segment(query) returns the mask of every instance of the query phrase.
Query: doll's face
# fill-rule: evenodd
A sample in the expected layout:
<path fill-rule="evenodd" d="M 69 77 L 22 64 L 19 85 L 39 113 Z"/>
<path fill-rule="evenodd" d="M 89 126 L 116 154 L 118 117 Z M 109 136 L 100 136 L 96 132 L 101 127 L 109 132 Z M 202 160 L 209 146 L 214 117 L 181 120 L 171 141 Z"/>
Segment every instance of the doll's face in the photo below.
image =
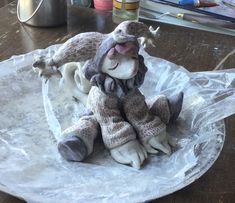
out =
<path fill-rule="evenodd" d="M 138 56 L 137 55 L 129 56 L 116 53 L 114 56 L 110 57 L 107 54 L 105 57 L 102 64 L 102 72 L 103 72 L 115 78 L 120 79 L 128 79 L 132 78 L 137 74 L 139 66 Z"/>

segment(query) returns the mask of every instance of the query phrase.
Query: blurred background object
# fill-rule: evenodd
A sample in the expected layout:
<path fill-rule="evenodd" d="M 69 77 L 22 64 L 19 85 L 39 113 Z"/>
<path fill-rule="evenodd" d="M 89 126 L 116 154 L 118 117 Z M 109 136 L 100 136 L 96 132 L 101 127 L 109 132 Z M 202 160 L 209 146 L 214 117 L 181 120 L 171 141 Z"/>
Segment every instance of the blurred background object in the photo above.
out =
<path fill-rule="evenodd" d="M 220 5 L 215 7 L 195 8 L 184 7 L 178 4 L 178 0 L 141 0 L 140 3 L 140 18 L 144 19 L 148 19 L 153 21 L 191 28 L 224 34 L 235 36 L 235 13 L 233 9 L 233 13 L 230 8 L 226 7 L 220 3 Z"/>
<path fill-rule="evenodd" d="M 66 23 L 67 14 L 66 16 L 67 8 L 67 4 L 66 0 L 18 0 L 17 9 L 17 15 L 18 19 L 21 23 L 25 23 L 29 25 L 40 27 L 49 27 L 64 24 Z"/>
<path fill-rule="evenodd" d="M 215 1 L 217 0 L 180 0 L 179 3 L 179 5 L 194 7 L 209 7 L 218 6 L 217 2 Z"/>
<path fill-rule="evenodd" d="M 140 0 L 113 0 L 113 22 L 118 23 L 120 23 L 126 20 L 135 20 L 137 21 L 139 17 L 139 6 Z"/>
<path fill-rule="evenodd" d="M 113 6 L 112 0 L 94 0 L 94 6 L 97 10 L 110 11 L 112 10 L 112 6 Z"/>
<path fill-rule="evenodd" d="M 91 0 L 69 0 L 68 4 L 69 2 L 71 6 L 72 5 L 83 7 L 90 7 L 91 5 Z"/>

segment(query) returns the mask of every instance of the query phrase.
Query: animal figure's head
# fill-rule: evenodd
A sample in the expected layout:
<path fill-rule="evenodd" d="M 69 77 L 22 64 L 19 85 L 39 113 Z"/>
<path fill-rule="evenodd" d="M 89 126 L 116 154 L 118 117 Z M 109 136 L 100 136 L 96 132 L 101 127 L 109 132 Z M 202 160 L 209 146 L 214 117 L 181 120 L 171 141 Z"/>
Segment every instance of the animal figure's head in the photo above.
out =
<path fill-rule="evenodd" d="M 34 58 L 35 62 L 33 64 L 33 68 L 34 70 L 38 70 L 39 76 L 41 77 L 43 76 L 46 80 L 44 81 L 46 81 L 53 75 L 57 76 L 62 77 L 61 72 L 55 67 L 51 58 L 45 56 L 35 55 Z"/>

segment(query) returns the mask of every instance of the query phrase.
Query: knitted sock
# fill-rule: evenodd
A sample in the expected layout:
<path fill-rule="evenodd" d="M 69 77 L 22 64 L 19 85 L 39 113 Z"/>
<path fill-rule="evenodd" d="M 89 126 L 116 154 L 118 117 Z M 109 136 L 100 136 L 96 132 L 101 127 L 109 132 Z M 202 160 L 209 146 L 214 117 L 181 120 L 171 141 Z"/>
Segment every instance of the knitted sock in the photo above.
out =
<path fill-rule="evenodd" d="M 105 146 L 110 149 L 114 148 L 136 138 L 136 134 L 133 128 L 129 123 L 125 121 L 121 114 L 119 106 L 119 102 L 118 98 L 114 96 L 110 96 L 104 93 L 97 87 L 93 86 L 90 91 L 88 97 L 88 105 L 91 110 L 96 118 L 100 125 L 103 139 Z"/>
<path fill-rule="evenodd" d="M 166 125 L 160 120 L 160 118 L 150 113 L 147 105 L 145 101 L 145 97 L 142 95 L 138 89 L 136 89 L 128 94 L 122 99 L 123 101 L 123 109 L 127 119 L 129 121 L 136 131 L 142 143 L 146 142 L 151 138 L 156 136 L 162 132 L 166 129 Z"/>
<path fill-rule="evenodd" d="M 99 133 L 99 125 L 94 116 L 95 115 L 88 115 L 90 116 L 85 116 L 81 117 L 76 125 L 71 126 L 71 127 L 66 129 L 62 134 L 63 139 L 59 142 L 58 147 L 59 151 L 64 158 L 68 160 L 78 161 L 82 161 L 85 158 L 90 154 L 92 154 L 94 141 L 97 136 Z"/>

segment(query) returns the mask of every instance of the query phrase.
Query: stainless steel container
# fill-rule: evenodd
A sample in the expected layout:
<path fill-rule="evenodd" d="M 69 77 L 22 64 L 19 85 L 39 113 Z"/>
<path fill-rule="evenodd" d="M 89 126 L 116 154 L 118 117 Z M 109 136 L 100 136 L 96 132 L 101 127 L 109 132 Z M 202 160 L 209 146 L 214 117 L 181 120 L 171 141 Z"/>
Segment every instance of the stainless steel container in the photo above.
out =
<path fill-rule="evenodd" d="M 18 0 L 17 11 L 17 16 L 20 22 L 28 24 L 33 26 L 46 27 L 55 26 L 60 25 L 66 23 L 67 14 L 67 5 L 66 0 Z"/>

